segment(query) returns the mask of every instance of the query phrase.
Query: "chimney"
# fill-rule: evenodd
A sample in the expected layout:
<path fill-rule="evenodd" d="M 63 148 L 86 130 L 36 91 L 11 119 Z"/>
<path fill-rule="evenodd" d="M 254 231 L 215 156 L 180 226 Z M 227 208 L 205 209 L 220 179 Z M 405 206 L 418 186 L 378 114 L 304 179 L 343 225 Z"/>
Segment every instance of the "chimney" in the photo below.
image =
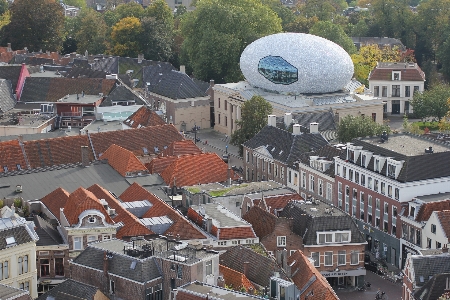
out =
<path fill-rule="evenodd" d="M 88 146 L 81 146 L 81 152 L 82 166 L 84 167 L 88 167 L 89 165 L 89 150 Z"/>
<path fill-rule="evenodd" d="M 293 135 L 300 135 L 301 133 L 301 129 L 300 131 L 301 125 L 297 124 L 294 124 L 293 127 Z"/>
<path fill-rule="evenodd" d="M 139 64 L 143 62 L 142 61 L 144 60 L 144 54 L 138 54 L 138 62 Z"/>
<path fill-rule="evenodd" d="M 244 275 L 248 278 L 248 274 L 249 270 L 248 271 L 249 267 L 249 262 L 247 261 L 243 263 L 243 271 Z"/>
<path fill-rule="evenodd" d="M 442 247 L 442 252 L 444 253 L 448 253 L 448 248 L 447 244 L 443 244 L 445 245 Z"/>
<path fill-rule="evenodd" d="M 180 65 L 180 72 L 185 73 L 186 73 L 185 69 L 185 65 Z"/>
<path fill-rule="evenodd" d="M 231 186 L 231 168 L 228 168 L 227 171 L 227 185 L 230 186 Z"/>
<path fill-rule="evenodd" d="M 46 51 L 47 56 L 50 56 L 51 54 L 49 50 Z"/>
<path fill-rule="evenodd" d="M 310 124 L 310 133 L 319 133 L 318 127 L 319 123 L 313 122 L 311 123 Z"/>
<path fill-rule="evenodd" d="M 12 52 L 11 43 L 7 43 L 7 52 Z"/>
<path fill-rule="evenodd" d="M 214 87 L 215 83 L 215 82 L 212 78 L 210 81 L 210 87 Z"/>
<path fill-rule="evenodd" d="M 19 135 L 18 138 L 19 144 L 23 144 L 24 140 L 23 135 Z"/>
<path fill-rule="evenodd" d="M 282 267 L 285 271 L 287 268 L 287 250 L 285 247 L 282 251 Z"/>
<path fill-rule="evenodd" d="M 89 55 L 87 54 L 89 54 L 87 49 L 85 52 L 85 56 L 87 59 Z"/>
<path fill-rule="evenodd" d="M 284 118 L 284 123 L 287 129 L 289 127 L 292 122 L 292 113 L 285 113 Z"/>
<path fill-rule="evenodd" d="M 282 255 L 283 255 L 282 251 L 278 250 L 276 252 L 276 258 L 277 264 L 281 266 L 282 264 Z"/>
<path fill-rule="evenodd" d="M 271 126 L 276 127 L 276 116 L 274 115 L 268 115 L 268 125 Z"/>
<path fill-rule="evenodd" d="M 206 228 L 208 233 L 211 233 L 212 225 L 213 225 L 212 220 L 211 218 L 207 218 L 206 221 Z"/>
<path fill-rule="evenodd" d="M 217 286 L 224 288 L 225 286 L 225 282 L 223 276 L 218 276 L 217 281 Z"/>
<path fill-rule="evenodd" d="M 103 271 L 105 276 L 108 277 L 109 261 L 108 263 L 107 251 L 104 251 L 103 264 Z"/>
<path fill-rule="evenodd" d="M 76 58 L 76 52 L 72 52 L 74 53 L 70 53 L 70 58 Z"/>

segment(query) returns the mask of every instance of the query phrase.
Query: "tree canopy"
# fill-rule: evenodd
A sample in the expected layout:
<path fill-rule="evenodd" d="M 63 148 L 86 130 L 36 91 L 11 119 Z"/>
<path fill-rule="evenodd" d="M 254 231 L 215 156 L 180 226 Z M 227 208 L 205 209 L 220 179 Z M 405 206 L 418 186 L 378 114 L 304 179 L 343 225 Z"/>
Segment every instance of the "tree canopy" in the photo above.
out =
<path fill-rule="evenodd" d="M 184 15 L 181 21 L 181 34 L 184 39 L 182 46 L 182 62 L 188 65 L 193 71 L 195 77 L 204 80 L 214 79 L 217 83 L 236 81 L 242 78 L 239 66 L 239 57 L 246 46 L 255 40 L 263 36 L 282 31 L 281 20 L 275 12 L 267 6 L 256 0 L 199 0 L 195 10 Z"/>
<path fill-rule="evenodd" d="M 428 117 L 435 118 L 440 121 L 449 111 L 448 102 L 450 98 L 450 86 L 445 84 L 436 84 L 429 89 L 424 91 L 423 93 L 418 92 L 414 93 L 413 99 L 411 103 L 413 107 L 414 115 L 419 118 L 423 119 Z"/>
<path fill-rule="evenodd" d="M 74 38 L 77 43 L 77 50 L 83 54 L 86 50 L 92 54 L 101 54 L 105 52 L 106 48 L 106 43 L 108 28 L 101 14 L 91 9 L 84 9 L 81 13 L 77 21 L 74 31 Z"/>
<path fill-rule="evenodd" d="M 245 102 L 241 107 L 241 120 L 236 121 L 236 126 L 237 130 L 235 130 L 231 137 L 231 143 L 239 147 L 240 154 L 242 155 L 243 149 L 242 144 L 256 135 L 267 123 L 267 116 L 272 113 L 272 108 L 271 104 L 262 97 L 254 95 L 250 100 Z"/>
<path fill-rule="evenodd" d="M 389 126 L 376 123 L 371 117 L 365 116 L 358 116 L 348 115 L 342 118 L 338 126 L 337 135 L 339 141 L 344 143 L 352 141 L 354 138 L 372 136 L 382 134 L 385 130 L 389 135 L 390 131 Z"/>
<path fill-rule="evenodd" d="M 352 40 L 344 31 L 342 27 L 333 23 L 329 21 L 320 21 L 315 23 L 310 30 L 310 34 L 316 35 L 327 39 L 341 46 L 347 53 L 352 54 L 356 52 L 356 48 Z"/>

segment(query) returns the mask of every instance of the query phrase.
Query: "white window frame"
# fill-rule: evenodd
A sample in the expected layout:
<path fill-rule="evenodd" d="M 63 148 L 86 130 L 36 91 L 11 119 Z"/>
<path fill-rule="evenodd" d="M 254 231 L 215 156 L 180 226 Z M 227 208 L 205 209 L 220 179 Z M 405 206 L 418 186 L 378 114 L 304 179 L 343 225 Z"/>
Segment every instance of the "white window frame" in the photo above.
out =
<path fill-rule="evenodd" d="M 277 247 L 285 247 L 286 245 L 286 236 L 277 236 Z"/>
<path fill-rule="evenodd" d="M 359 263 L 359 251 L 352 251 L 351 254 L 350 265 L 358 265 Z M 354 262 L 354 257 L 356 256 L 356 261 L 358 262 L 354 263 L 353 260 Z"/>
<path fill-rule="evenodd" d="M 314 191 L 315 186 L 314 175 L 310 174 L 309 179 L 309 191 L 315 192 Z"/>
<path fill-rule="evenodd" d="M 346 259 L 346 254 L 347 256 L 346 250 L 338 250 L 338 262 L 337 260 L 338 266 L 346 265 L 347 264 Z M 342 264 L 341 259 L 343 256 L 343 262 Z M 344 253 L 339 253 L 342 252 Z"/>
<path fill-rule="evenodd" d="M 328 251 L 324 252 L 324 266 L 333 266 L 333 252 L 331 251 Z M 330 257 L 331 257 L 331 264 L 327 264 L 327 257 L 331 256 Z M 330 254 L 331 252 L 331 255 Z"/>
<path fill-rule="evenodd" d="M 328 182 L 327 183 L 326 198 L 329 201 L 333 200 L 332 199 L 332 184 Z"/>
<path fill-rule="evenodd" d="M 98 241 L 98 236 L 96 235 L 90 235 L 88 236 L 87 237 L 87 241 L 88 243 Z"/>
<path fill-rule="evenodd" d="M 81 236 L 73 236 L 73 249 L 76 250 L 83 250 L 83 237 Z M 80 244 L 80 248 L 77 248 L 76 246 L 78 242 Z M 77 243 L 78 238 L 79 240 Z"/>
<path fill-rule="evenodd" d="M 208 276 L 212 275 L 213 273 L 213 269 L 212 260 L 209 260 L 205 262 L 205 275 Z"/>
<path fill-rule="evenodd" d="M 318 192 L 319 196 L 322 196 L 323 198 L 323 180 L 320 178 L 318 178 Z"/>
<path fill-rule="evenodd" d="M 320 267 L 320 252 L 312 252 L 311 254 L 311 258 L 313 261 L 313 265 L 316 267 Z M 314 254 L 317 253 L 317 259 L 318 260 L 314 259 Z"/>

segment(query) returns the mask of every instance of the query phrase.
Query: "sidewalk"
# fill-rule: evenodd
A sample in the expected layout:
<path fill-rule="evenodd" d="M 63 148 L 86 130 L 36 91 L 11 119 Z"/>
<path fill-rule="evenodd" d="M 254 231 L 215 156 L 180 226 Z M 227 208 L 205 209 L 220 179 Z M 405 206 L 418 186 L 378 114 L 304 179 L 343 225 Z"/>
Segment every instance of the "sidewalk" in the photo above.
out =
<path fill-rule="evenodd" d="M 199 147 L 202 147 L 203 143 L 207 142 L 207 145 L 219 151 L 224 153 L 228 153 L 229 155 L 237 158 L 241 158 L 239 155 L 239 148 L 236 146 L 230 144 L 231 137 L 227 136 L 212 129 L 202 129 L 197 132 L 197 139 L 200 139 L 200 142 L 196 142 Z M 185 137 L 194 140 L 194 136 L 195 136 L 194 132 L 185 133 Z"/>

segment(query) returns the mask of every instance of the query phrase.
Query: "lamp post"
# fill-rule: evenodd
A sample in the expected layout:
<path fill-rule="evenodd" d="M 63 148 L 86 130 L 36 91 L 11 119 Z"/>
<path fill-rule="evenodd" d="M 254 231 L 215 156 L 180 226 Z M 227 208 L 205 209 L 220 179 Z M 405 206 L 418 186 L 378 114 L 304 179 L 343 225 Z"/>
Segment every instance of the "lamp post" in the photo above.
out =
<path fill-rule="evenodd" d="M 194 129 L 193 127 L 194 134 L 195 136 L 194 137 L 194 141 L 196 145 L 197 141 L 197 127 L 195 123 L 194 125 Z"/>
<path fill-rule="evenodd" d="M 228 144 L 224 147 L 226 147 L 226 154 L 228 154 Z"/>

